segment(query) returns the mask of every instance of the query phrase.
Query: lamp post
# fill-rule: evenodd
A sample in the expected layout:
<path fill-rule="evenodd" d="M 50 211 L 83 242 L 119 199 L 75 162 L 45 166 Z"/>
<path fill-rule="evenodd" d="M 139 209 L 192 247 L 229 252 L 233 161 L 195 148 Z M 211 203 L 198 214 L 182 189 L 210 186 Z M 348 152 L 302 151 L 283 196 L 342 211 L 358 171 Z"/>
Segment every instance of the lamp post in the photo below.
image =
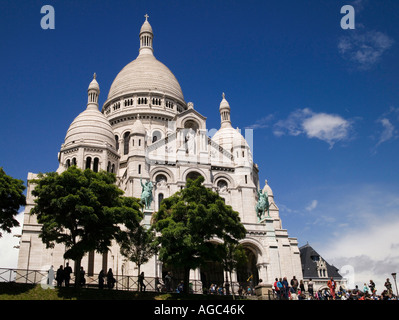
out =
<path fill-rule="evenodd" d="M 393 273 L 391 274 L 394 280 L 395 284 L 396 292 L 397 293 L 396 296 L 397 300 L 398 298 L 398 291 L 396 279 L 396 273 Z"/>

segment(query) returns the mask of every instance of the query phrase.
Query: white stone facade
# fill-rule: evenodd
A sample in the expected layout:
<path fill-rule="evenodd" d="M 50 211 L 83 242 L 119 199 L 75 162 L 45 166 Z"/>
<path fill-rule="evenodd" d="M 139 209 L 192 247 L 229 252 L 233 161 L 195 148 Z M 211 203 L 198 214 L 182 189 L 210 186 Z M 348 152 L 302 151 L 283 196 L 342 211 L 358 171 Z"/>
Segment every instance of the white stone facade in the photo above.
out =
<path fill-rule="evenodd" d="M 297 239 L 289 237 L 282 224 L 272 190 L 266 181 L 263 191 L 268 193 L 270 208 L 270 217 L 259 223 L 255 210 L 257 191 L 261 188 L 258 175 L 259 169 L 253 161 L 251 149 L 239 130 L 233 128 L 230 119 L 230 106 L 224 95 L 220 104 L 221 127 L 211 139 L 207 136 L 206 118 L 195 109 L 193 103 L 185 101 L 180 85 L 170 70 L 155 58 L 153 51 L 153 33 L 147 18 L 140 31 L 140 47 L 138 57 L 126 66 L 115 79 L 100 113 L 98 105 L 99 87 L 95 76 L 89 87 L 87 108 L 72 122 L 59 153 L 59 173 L 74 164 L 83 169 L 104 170 L 116 173 L 118 186 L 128 195 L 140 198 L 141 190 L 140 178 L 152 181 L 154 185 L 153 202 L 144 223 L 150 223 L 150 213 L 158 210 L 160 200 L 172 195 L 184 187 L 187 178 L 201 175 L 205 178 L 204 185 L 218 192 L 232 208 L 240 213 L 240 218 L 247 230 L 247 236 L 241 242 L 251 255 L 252 270 L 248 265 L 247 274 L 257 273 L 254 280 L 262 279 L 263 283 L 273 283 L 275 277 L 302 278 L 302 272 Z M 58 245 L 53 249 L 46 249 L 38 236 L 40 228 L 34 216 L 28 215 L 33 203 L 29 184 L 19 256 L 18 268 L 38 270 L 53 264 L 55 269 L 67 262 L 63 260 L 64 246 Z M 87 272 L 97 274 L 104 268 L 112 268 L 115 274 L 137 275 L 136 266 L 121 256 L 118 246 L 114 244 L 107 255 L 94 254 L 86 255 L 81 264 Z M 155 255 L 142 269 L 147 277 L 161 277 L 163 272 L 162 264 Z M 201 270 L 192 270 L 191 275 L 192 280 L 201 280 Z M 243 282 L 243 276 L 233 274 L 233 280 Z M 29 173 L 28 181 L 35 176 Z"/>

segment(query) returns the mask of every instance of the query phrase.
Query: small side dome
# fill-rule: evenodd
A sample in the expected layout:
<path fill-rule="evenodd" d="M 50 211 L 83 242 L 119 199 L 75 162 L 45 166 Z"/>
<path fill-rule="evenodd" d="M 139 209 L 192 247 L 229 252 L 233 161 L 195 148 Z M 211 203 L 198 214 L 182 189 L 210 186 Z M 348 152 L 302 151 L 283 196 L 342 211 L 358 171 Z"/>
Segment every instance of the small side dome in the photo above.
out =
<path fill-rule="evenodd" d="M 233 141 L 233 148 L 237 148 L 237 147 L 241 148 L 242 147 L 249 148 L 248 144 L 244 137 L 240 134 L 238 127 L 237 130 L 236 128 L 237 133 L 234 138 Z"/>
<path fill-rule="evenodd" d="M 98 98 L 100 90 L 98 82 L 96 80 L 96 74 L 94 74 L 93 79 L 88 88 L 88 101 L 87 108 L 76 117 L 70 125 L 65 138 L 63 148 L 72 146 L 78 143 L 84 143 L 85 145 L 106 147 L 104 146 L 110 146 L 116 150 L 116 142 L 114 133 L 110 123 L 104 115 L 98 109 Z"/>
<path fill-rule="evenodd" d="M 228 102 L 225 98 L 225 93 L 222 93 L 222 100 L 220 104 L 219 110 L 226 109 L 230 109 L 230 106 Z"/>
<path fill-rule="evenodd" d="M 143 124 L 139 118 L 139 115 L 138 115 L 136 120 L 132 127 L 132 134 L 137 134 L 145 136 L 146 134 L 146 130 Z"/>
<path fill-rule="evenodd" d="M 96 80 L 96 73 L 94 73 L 93 78 L 93 79 L 89 85 L 88 90 L 95 90 L 99 92 L 100 92 L 100 88 L 98 82 Z"/>
<path fill-rule="evenodd" d="M 151 26 L 149 22 L 148 21 L 148 17 L 149 17 L 146 13 L 145 17 L 146 19 L 142 26 L 140 30 L 140 34 L 145 33 L 143 32 L 153 33 L 152 27 Z"/>
<path fill-rule="evenodd" d="M 249 149 L 248 143 L 238 130 L 233 128 L 230 126 L 231 127 L 222 128 L 218 130 L 212 138 L 212 140 L 222 147 L 226 150 L 231 151 L 233 147 L 240 146 L 244 146 Z"/>
<path fill-rule="evenodd" d="M 268 196 L 270 197 L 274 197 L 271 187 L 268 185 L 268 181 L 266 179 L 265 181 L 265 185 L 263 189 L 263 193 L 267 192 Z"/>

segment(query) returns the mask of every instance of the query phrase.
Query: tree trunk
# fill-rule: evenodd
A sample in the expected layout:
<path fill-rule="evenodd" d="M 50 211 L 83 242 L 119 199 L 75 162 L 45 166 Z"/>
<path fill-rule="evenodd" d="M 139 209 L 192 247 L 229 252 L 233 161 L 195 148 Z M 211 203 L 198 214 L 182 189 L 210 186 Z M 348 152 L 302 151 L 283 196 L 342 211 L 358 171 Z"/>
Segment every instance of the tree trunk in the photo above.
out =
<path fill-rule="evenodd" d="M 137 290 L 139 293 L 140 290 L 140 286 L 139 288 L 140 284 L 139 280 L 140 276 L 140 273 L 141 265 L 137 265 L 138 269 L 138 273 L 137 286 Z"/>
<path fill-rule="evenodd" d="M 80 283 L 81 273 L 80 275 L 81 262 L 82 258 L 79 258 L 74 261 L 75 263 L 75 287 L 80 287 Z"/>
<path fill-rule="evenodd" d="M 190 272 L 190 268 L 185 267 L 184 270 L 183 288 L 183 292 L 187 294 L 189 293 L 189 280 Z"/>
<path fill-rule="evenodd" d="M 232 277 L 232 273 L 233 272 L 229 271 L 230 279 L 230 288 L 232 295 L 233 300 L 235 300 L 234 290 L 233 286 Z"/>

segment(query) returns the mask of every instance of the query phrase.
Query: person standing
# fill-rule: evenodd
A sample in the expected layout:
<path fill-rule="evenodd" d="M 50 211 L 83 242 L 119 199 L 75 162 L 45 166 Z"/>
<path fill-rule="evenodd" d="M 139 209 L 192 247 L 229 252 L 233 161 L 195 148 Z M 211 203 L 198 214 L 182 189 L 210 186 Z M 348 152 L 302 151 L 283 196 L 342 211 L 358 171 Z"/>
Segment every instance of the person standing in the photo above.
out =
<path fill-rule="evenodd" d="M 327 284 L 327 285 L 330 289 L 330 293 L 332 297 L 332 299 L 335 299 L 335 291 L 336 283 L 333 278 L 334 277 L 331 277 Z"/>
<path fill-rule="evenodd" d="M 372 279 L 371 281 L 370 279 L 370 281 L 369 285 L 368 285 L 370 289 L 370 293 L 373 294 L 375 289 L 375 284 Z"/>
<path fill-rule="evenodd" d="M 140 292 L 144 291 L 144 293 L 146 288 L 146 287 L 144 283 L 144 272 L 141 272 L 141 273 L 138 278 L 139 283 L 140 287 Z M 144 290 L 143 289 L 144 287 Z"/>
<path fill-rule="evenodd" d="M 305 292 L 305 288 L 303 280 L 300 280 L 300 285 L 299 285 L 301 293 L 304 293 Z"/>
<path fill-rule="evenodd" d="M 392 295 L 392 286 L 390 282 L 389 278 L 387 278 L 385 283 L 384 285 L 387 289 L 389 295 Z"/>
<path fill-rule="evenodd" d="M 83 286 L 86 284 L 85 273 L 85 271 L 82 265 L 80 268 L 80 285 Z"/>
<path fill-rule="evenodd" d="M 104 287 L 104 280 L 105 274 L 103 270 L 101 270 L 98 277 L 99 283 L 99 289 L 103 289 Z"/>
<path fill-rule="evenodd" d="M 314 287 L 313 289 L 314 284 L 311 278 L 310 277 L 308 284 L 308 289 L 309 295 L 311 298 L 312 300 L 314 296 Z"/>
<path fill-rule="evenodd" d="M 284 277 L 282 283 L 283 287 L 283 291 L 284 299 L 288 300 L 289 296 L 288 297 L 289 293 L 289 285 L 286 277 Z"/>
<path fill-rule="evenodd" d="M 108 289 L 112 289 L 113 288 L 116 281 L 113 275 L 112 268 L 109 268 L 107 275 L 107 285 Z"/>
<path fill-rule="evenodd" d="M 54 273 L 53 265 L 51 265 L 50 269 L 48 271 L 48 276 L 47 283 L 51 289 L 52 287 L 53 289 L 53 283 L 55 278 Z"/>
<path fill-rule="evenodd" d="M 172 283 L 172 276 L 170 272 L 169 271 L 165 277 L 165 285 L 167 292 L 170 292 L 171 291 Z"/>
<path fill-rule="evenodd" d="M 291 286 L 294 289 L 292 290 L 290 291 L 296 293 L 297 293 L 298 287 L 298 281 L 294 275 L 290 282 Z"/>
<path fill-rule="evenodd" d="M 68 261 L 66 264 L 66 267 L 64 269 L 64 275 L 65 287 L 69 287 L 71 277 L 72 269 L 69 265 Z"/>
<path fill-rule="evenodd" d="M 277 297 L 280 297 L 280 294 L 278 285 L 277 285 L 279 281 L 278 278 L 275 278 L 275 281 L 273 287 L 274 285 L 274 290 Z"/>
<path fill-rule="evenodd" d="M 64 272 L 63 267 L 61 264 L 60 266 L 57 270 L 56 275 L 57 287 L 62 287 L 62 283 L 64 282 Z"/>

